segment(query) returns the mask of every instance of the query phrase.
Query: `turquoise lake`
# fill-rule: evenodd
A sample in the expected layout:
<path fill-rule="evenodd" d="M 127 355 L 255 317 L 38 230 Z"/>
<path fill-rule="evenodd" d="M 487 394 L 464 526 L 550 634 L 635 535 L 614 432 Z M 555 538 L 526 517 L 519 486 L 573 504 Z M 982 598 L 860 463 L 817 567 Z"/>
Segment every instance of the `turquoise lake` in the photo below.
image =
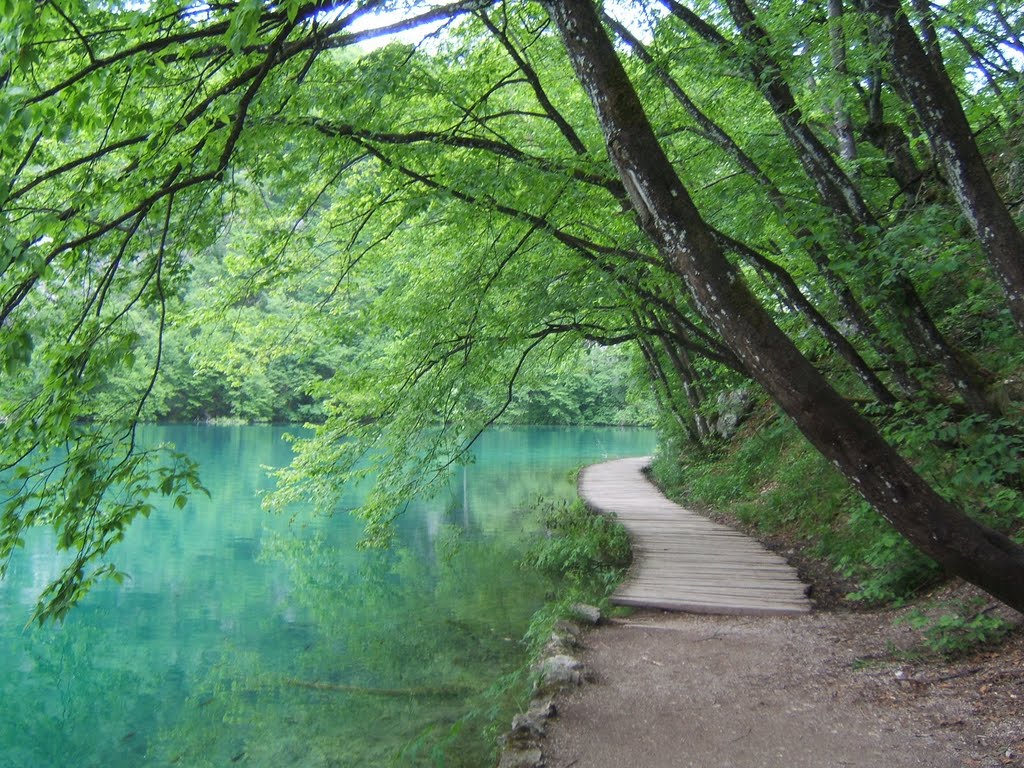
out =
<path fill-rule="evenodd" d="M 395 546 L 387 551 L 359 551 L 360 523 L 344 514 L 318 518 L 300 508 L 275 516 L 260 509 L 260 493 L 273 486 L 264 467 L 286 465 L 292 454 L 278 427 L 148 427 L 142 439 L 149 444 L 170 441 L 197 460 L 211 497 L 195 496 L 183 510 L 164 509 L 136 522 L 112 558 L 131 579 L 95 588 L 61 626 L 25 627 L 41 590 L 59 572 L 48 533 L 40 530 L 15 557 L 0 593 L 0 768 L 127 768 L 137 766 L 237 766 L 322 768 L 344 766 L 433 765 L 430 751 L 468 708 L 483 706 L 482 692 L 523 659 L 522 635 L 551 586 L 516 565 L 526 542 L 538 523 L 527 511 L 539 498 L 569 498 L 575 493 L 569 473 L 584 462 L 653 452 L 656 437 L 648 430 L 605 428 L 521 428 L 492 430 L 479 440 L 472 465 L 454 471 L 446 490 L 434 498 L 413 503 L 400 521 Z"/>

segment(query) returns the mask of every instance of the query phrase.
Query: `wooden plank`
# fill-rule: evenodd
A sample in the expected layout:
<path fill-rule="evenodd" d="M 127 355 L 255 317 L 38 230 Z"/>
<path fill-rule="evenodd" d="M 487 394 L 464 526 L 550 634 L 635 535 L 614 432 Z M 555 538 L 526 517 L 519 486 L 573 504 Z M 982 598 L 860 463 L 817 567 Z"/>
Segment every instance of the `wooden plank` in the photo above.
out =
<path fill-rule="evenodd" d="M 690 592 L 744 594 L 753 597 L 762 597 L 768 594 L 784 595 L 788 599 L 797 600 L 803 596 L 804 589 L 793 585 L 759 585 L 750 581 L 732 581 L 688 580 L 652 577 L 626 580 L 621 587 L 623 591 L 642 589 L 657 590 L 670 593 L 683 591 Z"/>
<path fill-rule="evenodd" d="M 793 615 L 810 611 L 806 586 L 784 560 L 749 537 L 671 502 L 645 477 L 649 456 L 605 462 L 585 468 L 579 479 L 580 496 L 595 511 L 616 516 L 634 540 L 634 563 L 626 580 L 612 597 L 614 603 L 688 612 L 757 615 Z"/>

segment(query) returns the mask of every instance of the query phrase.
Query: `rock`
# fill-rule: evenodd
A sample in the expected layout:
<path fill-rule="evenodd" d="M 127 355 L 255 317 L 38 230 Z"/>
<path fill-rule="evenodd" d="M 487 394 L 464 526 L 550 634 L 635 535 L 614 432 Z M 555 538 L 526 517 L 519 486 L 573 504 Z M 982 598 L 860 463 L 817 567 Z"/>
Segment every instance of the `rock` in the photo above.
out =
<path fill-rule="evenodd" d="M 530 701 L 528 712 L 539 718 L 546 720 L 557 716 L 557 708 L 552 699 L 546 699 L 536 698 Z"/>
<path fill-rule="evenodd" d="M 570 614 L 576 619 L 592 626 L 599 624 L 602 618 L 601 612 L 599 608 L 595 606 L 581 603 L 576 603 L 570 606 Z"/>
<path fill-rule="evenodd" d="M 580 685 L 586 680 L 587 676 L 584 665 L 576 658 L 566 654 L 560 654 L 543 659 L 539 665 L 539 674 L 537 684 L 537 690 L 551 690 L 563 687 Z"/>
<path fill-rule="evenodd" d="M 582 645 L 582 632 L 580 627 L 575 623 L 564 620 L 557 620 L 553 628 L 552 638 L 558 637 L 560 642 L 565 645 L 571 647 L 578 647 Z"/>
<path fill-rule="evenodd" d="M 515 715 L 513 719 L 511 728 L 512 740 L 530 738 L 539 738 L 545 736 L 546 724 L 544 719 L 534 717 L 528 712 Z"/>
<path fill-rule="evenodd" d="M 557 710 L 552 700 L 545 698 L 536 698 L 531 701 L 527 712 L 518 714 L 513 718 L 511 730 L 501 738 L 503 748 L 498 768 L 540 768 L 543 764 L 543 759 L 540 741 L 545 735 L 547 721 L 556 715 Z"/>
<path fill-rule="evenodd" d="M 540 768 L 543 764 L 543 757 L 540 748 L 535 746 L 521 748 L 508 748 L 503 751 L 498 764 L 498 768 Z"/>
<path fill-rule="evenodd" d="M 513 740 L 522 741 L 539 738 L 545 735 L 547 720 L 555 716 L 557 711 L 553 702 L 548 699 L 533 699 L 527 712 L 518 714 L 513 719 L 511 732 L 507 738 Z"/>
<path fill-rule="evenodd" d="M 581 638 L 582 634 L 580 627 L 572 622 L 561 620 L 555 624 L 551 635 L 542 652 L 542 656 L 552 656 L 568 654 L 582 646 Z"/>
<path fill-rule="evenodd" d="M 723 439 L 730 439 L 736 432 L 738 427 L 751 411 L 754 403 L 750 392 L 745 389 L 738 389 L 720 394 L 715 404 L 719 416 L 714 420 L 714 431 Z"/>

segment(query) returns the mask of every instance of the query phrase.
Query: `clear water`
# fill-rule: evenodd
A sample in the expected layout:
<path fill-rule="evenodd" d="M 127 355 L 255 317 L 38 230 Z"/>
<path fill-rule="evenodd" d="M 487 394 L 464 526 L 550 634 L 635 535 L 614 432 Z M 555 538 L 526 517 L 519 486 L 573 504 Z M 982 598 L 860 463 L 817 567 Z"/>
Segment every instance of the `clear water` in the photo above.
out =
<path fill-rule="evenodd" d="M 146 441 L 171 441 L 197 459 L 213 499 L 195 497 L 184 510 L 164 510 L 136 523 L 114 557 L 131 579 L 95 589 L 61 626 L 25 627 L 40 590 L 57 572 L 50 541 L 40 534 L 19 552 L 0 591 L 0 768 L 127 768 L 133 766 L 361 766 L 430 764 L 429 750 L 408 747 L 448 732 L 467 707 L 479 706 L 481 692 L 522 657 L 521 637 L 547 586 L 515 565 L 533 522 L 524 510 L 539 498 L 570 497 L 572 468 L 601 458 L 650 453 L 655 439 L 648 430 L 528 428 L 491 431 L 480 440 L 475 463 L 453 475 L 447 494 L 413 505 L 401 520 L 397 546 L 385 552 L 356 550 L 359 525 L 345 514 L 319 519 L 296 509 L 291 519 L 262 512 L 258 494 L 271 486 L 263 467 L 287 464 L 291 453 L 279 427 L 152 427 Z"/>

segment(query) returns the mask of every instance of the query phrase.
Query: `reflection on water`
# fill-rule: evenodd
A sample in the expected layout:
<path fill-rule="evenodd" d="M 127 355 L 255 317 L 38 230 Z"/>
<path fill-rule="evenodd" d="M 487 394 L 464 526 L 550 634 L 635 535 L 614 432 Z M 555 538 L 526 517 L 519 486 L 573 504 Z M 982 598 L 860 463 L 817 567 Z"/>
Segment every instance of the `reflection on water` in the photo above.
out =
<path fill-rule="evenodd" d="M 358 523 L 344 514 L 327 519 L 296 513 L 292 519 L 267 515 L 259 507 L 259 494 L 271 486 L 263 467 L 287 464 L 291 452 L 277 427 L 153 427 L 146 440 L 171 441 L 198 461 L 213 498 L 196 497 L 182 510 L 163 510 L 135 524 L 116 553 L 117 563 L 132 576 L 123 584 L 98 587 L 60 626 L 23 627 L 41 590 L 59 573 L 47 535 L 41 530 L 15 558 L 0 596 L 0 768 L 116 768 L 145 765 L 212 766 L 350 766 L 431 764 L 429 749 L 407 748 L 449 728 L 522 653 L 518 643 L 531 613 L 539 606 L 546 586 L 514 565 L 532 523 L 523 512 L 536 498 L 572 495 L 571 469 L 590 460 L 650 452 L 654 439 L 648 430 L 519 428 L 493 431 L 481 438 L 475 463 L 454 473 L 445 494 L 413 504 L 401 520 L 396 547 L 387 551 L 357 551 Z"/>

